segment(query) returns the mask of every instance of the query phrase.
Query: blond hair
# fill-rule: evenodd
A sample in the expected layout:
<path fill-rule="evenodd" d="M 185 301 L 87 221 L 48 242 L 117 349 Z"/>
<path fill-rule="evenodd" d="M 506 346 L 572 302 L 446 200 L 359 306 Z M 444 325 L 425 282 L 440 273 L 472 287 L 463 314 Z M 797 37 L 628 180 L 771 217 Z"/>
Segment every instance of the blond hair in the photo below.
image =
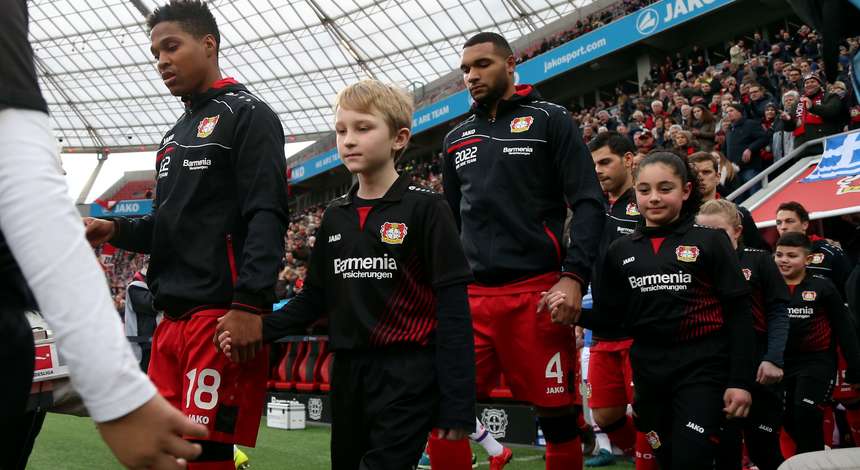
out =
<path fill-rule="evenodd" d="M 737 207 L 733 202 L 723 199 L 715 199 L 705 202 L 700 208 L 698 214 L 701 215 L 716 215 L 723 216 L 727 223 L 734 227 L 742 225 L 742 219 Z"/>
<path fill-rule="evenodd" d="M 370 114 L 375 114 L 381 116 L 388 126 L 392 137 L 400 130 L 404 128 L 411 130 L 414 106 L 412 97 L 399 87 L 381 82 L 377 80 L 363 80 L 346 87 L 337 94 L 334 107 L 335 111 L 340 108 Z M 395 154 L 395 159 L 399 158 L 405 151 L 405 147 Z"/>

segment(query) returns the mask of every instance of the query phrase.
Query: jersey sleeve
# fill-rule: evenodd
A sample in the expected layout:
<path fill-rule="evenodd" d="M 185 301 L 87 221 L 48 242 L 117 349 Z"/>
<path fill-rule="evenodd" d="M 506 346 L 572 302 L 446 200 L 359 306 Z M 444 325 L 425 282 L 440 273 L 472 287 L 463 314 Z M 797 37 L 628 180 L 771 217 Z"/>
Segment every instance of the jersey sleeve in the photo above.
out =
<path fill-rule="evenodd" d="M 435 289 L 455 284 L 472 282 L 473 278 L 471 270 L 462 248 L 456 224 L 451 209 L 442 197 L 432 201 L 422 222 L 422 261 L 427 270 L 428 278 Z"/>
<path fill-rule="evenodd" d="M 848 366 L 846 381 L 850 383 L 860 383 L 860 344 L 848 311 L 838 291 L 833 283 L 826 279 L 821 279 L 822 283 L 826 284 L 826 287 L 822 288 L 823 300 L 831 324 L 831 328 L 835 335 Z"/>
<path fill-rule="evenodd" d="M 621 270 L 620 253 L 623 249 L 622 238 L 611 244 L 604 258 L 600 270 L 600 277 L 597 283 L 597 290 L 594 294 L 594 308 L 590 310 L 584 310 L 580 318 L 579 324 L 585 328 L 598 331 L 620 325 L 627 326 L 628 320 L 626 313 L 632 296 L 630 287 Z"/>
<path fill-rule="evenodd" d="M 765 312 L 767 321 L 767 341 L 768 347 L 763 359 L 782 367 L 783 363 L 783 355 L 788 336 L 789 322 L 787 307 L 790 300 L 788 289 L 772 257 L 767 254 L 763 254 L 759 258 L 759 267 L 758 271 L 762 282 Z"/>
<path fill-rule="evenodd" d="M 713 279 L 718 296 L 723 300 L 749 294 L 750 289 L 743 275 L 738 258 L 727 234 L 721 230 L 714 230 L 713 235 L 709 240 L 710 253 L 708 257 L 711 279 Z"/>
<path fill-rule="evenodd" d="M 443 178 L 442 183 L 445 197 L 452 213 L 458 232 L 461 228 L 460 203 L 462 197 L 459 177 L 456 172 L 454 165 L 453 158 L 447 153 L 448 143 L 447 135 L 443 142 L 443 166 L 442 164 Z"/>

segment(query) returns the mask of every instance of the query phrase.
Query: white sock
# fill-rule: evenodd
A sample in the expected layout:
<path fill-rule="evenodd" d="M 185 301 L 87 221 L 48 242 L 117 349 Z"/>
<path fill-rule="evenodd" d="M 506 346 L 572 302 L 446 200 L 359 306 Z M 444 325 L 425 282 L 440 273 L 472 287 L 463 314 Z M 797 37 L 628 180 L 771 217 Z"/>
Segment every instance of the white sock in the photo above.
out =
<path fill-rule="evenodd" d="M 599 450 L 603 449 L 608 450 L 611 454 L 612 450 L 612 446 L 609 438 L 607 434 L 601 431 L 600 431 L 599 427 L 595 425 L 595 435 L 596 441 L 595 456 Z"/>
<path fill-rule="evenodd" d="M 480 421 L 476 417 L 476 428 L 474 433 L 469 435 L 470 439 L 481 445 L 487 452 L 491 456 L 499 456 L 503 451 L 503 447 L 484 427 Z"/>

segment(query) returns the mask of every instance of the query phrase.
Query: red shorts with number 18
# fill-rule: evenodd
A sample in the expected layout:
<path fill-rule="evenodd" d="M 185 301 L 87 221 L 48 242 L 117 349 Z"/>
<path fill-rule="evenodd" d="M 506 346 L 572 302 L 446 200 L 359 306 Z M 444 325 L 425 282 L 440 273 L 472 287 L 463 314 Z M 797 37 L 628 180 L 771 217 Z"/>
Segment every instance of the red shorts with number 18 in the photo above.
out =
<path fill-rule="evenodd" d="M 193 421 L 205 425 L 210 433 L 206 440 L 254 447 L 265 400 L 268 360 L 268 346 L 252 360 L 241 364 L 234 363 L 216 349 L 213 343 L 218 318 L 226 314 L 227 310 L 213 309 L 196 312 L 187 319 L 175 320 L 166 318 L 157 326 L 153 339 L 149 375 L 161 395 Z"/>
<path fill-rule="evenodd" d="M 515 400 L 528 401 L 536 406 L 549 408 L 569 406 L 581 402 L 577 382 L 575 378 L 579 365 L 576 359 L 575 338 L 573 329 L 568 326 L 552 323 L 548 311 L 536 312 L 541 292 L 549 290 L 559 279 L 558 273 L 550 273 L 502 286 L 470 285 L 468 290 L 475 338 L 476 372 L 476 385 L 479 398 L 486 398 L 492 389 L 499 384 L 499 373 L 503 374 Z"/>

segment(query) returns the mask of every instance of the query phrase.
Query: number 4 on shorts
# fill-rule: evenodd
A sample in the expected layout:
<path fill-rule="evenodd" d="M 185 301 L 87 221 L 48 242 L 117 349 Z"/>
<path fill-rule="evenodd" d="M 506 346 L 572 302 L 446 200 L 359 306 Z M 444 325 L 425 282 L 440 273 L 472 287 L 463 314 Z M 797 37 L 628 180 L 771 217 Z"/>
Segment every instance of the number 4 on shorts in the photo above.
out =
<path fill-rule="evenodd" d="M 563 374 L 562 369 L 560 352 L 556 352 L 549 361 L 546 366 L 545 373 L 545 377 L 548 379 L 556 379 L 558 384 L 563 384 Z"/>

